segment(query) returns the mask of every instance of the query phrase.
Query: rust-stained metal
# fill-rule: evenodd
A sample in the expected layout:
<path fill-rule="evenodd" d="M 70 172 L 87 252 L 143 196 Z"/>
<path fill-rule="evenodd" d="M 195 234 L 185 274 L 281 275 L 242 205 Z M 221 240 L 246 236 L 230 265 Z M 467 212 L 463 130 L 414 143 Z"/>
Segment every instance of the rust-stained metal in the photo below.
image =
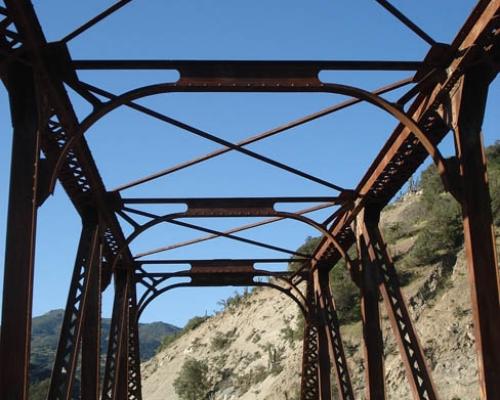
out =
<path fill-rule="evenodd" d="M 6 242 L 2 312 L 0 347 L 0 398 L 7 400 L 23 400 L 27 399 L 31 328 L 33 284 L 37 210 L 37 184 L 39 155 L 38 114 L 33 70 L 23 64 L 13 63 L 2 78 L 9 90 L 13 130 L 13 140 Z"/>
<path fill-rule="evenodd" d="M 308 115 L 285 124 L 250 137 L 234 144 L 239 147 L 248 145 L 287 131 L 291 129 L 354 105 L 360 103 L 361 99 L 352 99 L 341 102 L 317 112 Z M 231 151 L 233 149 L 225 147 L 195 158 L 193 159 L 162 170 L 143 178 L 135 180 L 127 184 L 121 185 L 111 191 L 120 191 L 128 189 L 150 181 L 173 173 L 203 162 L 211 159 Z M 412 82 L 412 78 L 408 78 L 380 88 L 371 93 L 379 95 L 404 87 Z M 88 89 L 95 93 L 110 99 L 114 97 L 110 93 L 91 85 L 85 84 Z"/>
<path fill-rule="evenodd" d="M 494 228 L 493 223 L 484 149 L 482 144 L 481 129 L 489 83 L 497 75 L 490 64 L 484 60 L 465 74 L 460 84 L 459 93 L 453 99 L 453 121 L 459 170 L 459 201 L 462 207 L 465 246 L 469 280 L 471 291 L 475 338 L 478 357 L 478 367 L 482 399 L 500 398 L 500 382 L 499 378 L 500 356 L 500 342 L 497 337 L 500 329 L 499 277 Z"/>
<path fill-rule="evenodd" d="M 140 354 L 139 331 L 139 323 L 136 289 L 135 284 L 131 286 L 128 298 L 128 303 L 129 307 L 128 314 L 128 366 L 127 400 L 142 400 L 141 372 L 140 367 Z"/>
<path fill-rule="evenodd" d="M 318 347 L 318 331 L 317 316 L 315 310 L 315 299 L 313 283 L 309 276 L 307 283 L 306 296 L 308 307 L 311 311 L 305 316 L 304 325 L 302 367 L 300 394 L 300 400 L 320 400 L 320 385 Z"/>
<path fill-rule="evenodd" d="M 365 366 L 365 397 L 369 400 L 382 400 L 386 398 L 384 367 L 383 339 L 381 327 L 380 314 L 378 299 L 380 294 L 379 287 L 381 280 L 379 269 L 379 263 L 374 245 L 370 238 L 366 226 L 374 223 L 371 215 L 365 215 L 364 211 L 358 214 L 356 225 L 357 246 L 359 255 L 361 262 L 360 280 L 361 304 Z"/>
<path fill-rule="evenodd" d="M 128 317 L 129 307 L 128 294 L 131 284 L 131 272 L 124 270 L 117 270 L 114 275 L 115 279 L 115 292 L 107 353 L 101 398 L 104 400 L 116 400 L 126 398 L 127 387 L 123 388 L 119 388 L 119 383 L 125 379 L 125 385 L 127 380 L 125 372 L 125 378 L 123 368 L 120 368 L 126 360 L 124 356 L 124 348 L 128 347 Z M 125 390 L 125 396 L 118 397 L 119 393 L 123 394 Z"/>
<path fill-rule="evenodd" d="M 97 315 L 93 321 L 88 320 L 97 310 L 88 310 L 93 306 L 97 306 L 95 291 L 98 277 L 100 262 L 100 239 L 98 221 L 94 218 L 83 220 L 83 226 L 65 311 L 56 355 L 49 388 L 48 398 L 52 400 L 68 400 L 73 398 L 73 386 L 83 332 L 87 329 L 84 357 L 84 361 L 89 363 L 83 369 L 86 383 L 90 373 L 99 363 L 99 357 L 94 354 L 92 358 L 88 353 L 89 347 L 98 353 L 98 333 L 95 328 L 93 332 L 89 332 L 89 327 L 84 328 L 84 323 L 89 322 L 96 324 Z M 97 396 L 95 386 L 93 394 L 86 392 L 90 398 Z M 89 379 L 98 379 L 97 374 Z M 91 383 L 97 387 L 97 380 Z M 88 385 L 86 389 L 93 390 Z M 97 286 L 97 291 L 101 287 Z"/>
<path fill-rule="evenodd" d="M 102 258 L 102 242 L 100 244 L 97 256 L 94 260 L 96 264 L 90 272 L 87 285 L 89 287 L 86 301 L 87 303 L 84 312 L 84 319 L 82 331 L 81 362 L 81 395 L 82 399 L 95 400 L 100 400 L 101 342 L 101 318 Z"/>
<path fill-rule="evenodd" d="M 381 277 L 380 289 L 386 309 L 389 320 L 399 347 L 408 380 L 410 384 L 412 395 L 415 400 L 434 400 L 438 398 L 425 358 L 423 350 L 419 342 L 417 334 L 410 317 L 401 289 L 397 273 L 378 226 L 378 217 L 375 212 L 374 220 L 366 224 L 363 229 L 377 260 L 376 268 Z"/>
<path fill-rule="evenodd" d="M 246 230 L 258 227 L 283 220 L 283 217 L 273 217 L 256 222 L 235 227 L 223 232 L 210 234 L 206 236 L 177 243 L 153 249 L 149 251 L 140 253 L 135 256 L 136 260 L 145 256 L 152 255 L 182 247 L 188 246 L 220 237 L 222 237 Z M 301 215 L 324 209 L 333 206 L 330 204 L 320 204 L 320 205 L 311 207 L 297 211 L 294 213 Z M 292 255 L 300 255 L 295 251 L 287 251 L 286 252 Z M 324 221 L 323 225 L 328 225 Z"/>
<path fill-rule="evenodd" d="M 430 154 L 446 186 L 462 206 L 482 400 L 500 399 L 500 345 L 496 335 L 500 330 L 499 284 L 485 163 L 480 131 L 489 84 L 498 72 L 500 0 L 479 0 L 452 44 L 438 43 L 387 0 L 375 1 L 431 46 L 425 58 L 416 61 L 342 60 L 297 61 L 74 60 L 65 44 L 132 1 L 117 2 L 55 43 L 48 43 L 29 0 L 5 0 L 0 9 L 0 75 L 9 93 L 14 128 L 0 347 L 0 398 L 8 400 L 27 400 L 35 230 L 37 211 L 59 180 L 85 224 L 79 248 L 48 400 L 70 397 L 79 347 L 82 342 L 82 399 L 99 399 L 99 350 L 100 294 L 115 277 L 115 295 L 108 352 L 102 390 L 102 399 L 141 399 L 138 320 L 142 311 L 153 299 L 173 288 L 221 285 L 272 287 L 292 298 L 306 317 L 301 399 L 331 399 L 330 374 L 335 369 L 340 399 L 354 398 L 327 272 L 343 257 L 361 290 L 367 375 L 366 390 L 368 399 L 383 399 L 385 395 L 382 342 L 378 302 L 381 293 L 399 345 L 414 399 L 438 398 L 399 287 L 396 271 L 377 227 L 378 214 Z M 393 116 L 399 123 L 355 190 L 350 190 L 246 148 L 246 146 L 361 102 L 366 102 Z M 98 121 L 122 105 L 222 146 L 216 150 L 107 192 L 83 135 Z M 345 101 L 235 143 L 175 119 L 138 103 L 145 96 L 179 92 L 333 93 L 350 97 Z M 232 151 L 248 156 L 333 190 L 335 195 L 325 197 L 177 199 L 121 198 L 119 192 Z M 218 237 L 224 237 L 292 255 L 303 265 L 296 271 L 273 271 L 254 267 L 258 260 L 146 260 L 142 257 Z M 234 233 L 287 219 L 306 223 L 323 234 L 322 241 L 312 256 L 239 236 Z M 147 86 L 117 95 L 78 80 L 78 70 L 178 70 L 178 81 Z M 364 71 L 411 71 L 415 76 L 372 92 L 336 83 L 321 82 L 319 72 L 331 70 Z M 163 222 L 207 233 L 203 238 L 169 245 L 133 256 L 129 244 L 142 233 Z M 179 219 L 220 218 L 229 217 L 270 217 L 222 232 Z M 445 160 L 436 147 L 452 128 L 455 134 L 457 163 Z M 80 122 L 64 86 L 72 87 L 94 110 Z M 186 204 L 186 211 L 157 216 L 139 207 L 160 204 Z M 277 211 L 275 205 L 281 202 L 319 202 L 323 204 L 295 212 Z M 334 205 L 337 209 L 321 223 L 304 215 Z M 413 84 L 394 104 L 384 99 L 382 94 Z M 133 233 L 126 238 L 117 216 L 133 227 Z M 346 251 L 357 241 L 359 260 L 353 260 Z M 190 265 L 185 269 L 156 270 L 162 263 L 172 269 L 175 263 Z M 136 285 L 145 285 L 146 293 L 136 300 Z M 89 225 L 89 209 L 99 221 Z M 268 259 L 259 262 L 284 262 Z M 147 222 L 138 223 L 137 215 Z M 40 149 L 46 158 L 39 159 Z"/>
<path fill-rule="evenodd" d="M 315 270 L 314 282 L 317 299 L 318 311 L 323 321 L 322 329 L 326 332 L 328 350 L 330 355 L 330 360 L 334 363 L 338 395 L 340 400 L 354 400 L 354 395 L 342 340 L 341 338 L 340 325 L 331 291 L 328 273 L 323 270 Z"/>

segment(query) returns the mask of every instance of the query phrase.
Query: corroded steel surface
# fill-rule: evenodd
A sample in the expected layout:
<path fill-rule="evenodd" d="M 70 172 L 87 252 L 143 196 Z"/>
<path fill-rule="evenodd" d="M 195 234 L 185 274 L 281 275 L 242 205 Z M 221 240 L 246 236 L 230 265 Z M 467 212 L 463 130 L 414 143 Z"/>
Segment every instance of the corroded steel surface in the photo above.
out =
<path fill-rule="evenodd" d="M 399 286 L 398 276 L 377 226 L 379 213 L 429 155 L 434 160 L 446 188 L 462 205 L 482 399 L 500 399 L 500 342 L 495 338 L 500 329 L 497 263 L 480 131 L 489 84 L 498 73 L 500 0 L 479 1 L 451 45 L 437 42 L 387 0 L 375 0 L 389 13 L 431 47 L 423 60 L 202 61 L 168 60 L 74 60 L 66 44 L 132 1 L 121 0 L 55 43 L 48 43 L 33 7 L 28 0 L 5 0 L 0 9 L 0 74 L 10 96 L 14 137 L 8 217 L 0 354 L 0 398 L 8 400 L 27 400 L 33 270 L 37 211 L 59 181 L 84 222 L 48 400 L 71 397 L 81 342 L 83 398 L 141 399 L 138 319 L 146 306 L 165 291 L 187 286 L 268 286 L 287 294 L 301 309 L 305 318 L 301 399 L 332 399 L 330 373 L 335 371 L 340 399 L 354 398 L 328 273 L 343 258 L 361 292 L 365 340 L 366 398 L 383 399 L 385 395 L 383 356 L 378 299 L 381 293 L 402 354 L 414 399 L 438 399 Z M 249 145 L 362 102 L 370 103 L 395 118 L 398 124 L 356 188 L 347 188 L 249 149 Z M 85 132 L 103 117 L 122 106 L 220 145 L 216 150 L 107 191 L 85 139 Z M 327 93 L 348 96 L 348 100 L 234 143 L 145 106 L 138 101 L 148 95 L 177 92 L 256 93 Z M 337 192 L 333 197 L 221 198 L 122 198 L 122 191 L 207 161 L 228 152 L 236 152 Z M 282 263 L 288 259 L 194 260 L 147 260 L 143 257 L 220 237 L 292 255 L 302 264 L 295 272 L 262 268 L 256 264 Z M 324 236 L 313 256 L 241 236 L 235 233 L 288 219 L 308 224 Z M 178 81 L 146 86 L 118 95 L 79 80 L 77 70 L 176 70 L 180 75 Z M 414 76 L 370 92 L 356 87 L 320 81 L 319 72 L 326 71 L 410 71 Z M 134 255 L 129 244 L 144 232 L 160 224 L 171 224 L 203 232 L 207 236 L 171 244 Z M 100 294 L 115 279 L 115 298 L 103 385 L 99 387 Z M 267 217 L 230 230 L 216 230 L 190 222 L 194 219 L 223 218 L 228 217 Z M 80 122 L 65 88 L 66 84 L 90 104 L 94 110 Z M 457 161 L 444 159 L 436 146 L 454 129 Z M 155 215 L 146 208 L 150 205 L 184 204 L 185 211 Z M 312 207 L 293 212 L 277 210 L 278 203 L 319 203 Z M 412 85 L 395 103 L 387 101 L 381 95 Z M 305 215 L 329 207 L 335 208 L 323 222 Z M 348 251 L 357 242 L 358 256 L 350 256 Z M 137 284 L 146 287 L 142 296 L 136 297 Z M 126 235 L 120 221 L 129 225 L 133 233 Z"/>

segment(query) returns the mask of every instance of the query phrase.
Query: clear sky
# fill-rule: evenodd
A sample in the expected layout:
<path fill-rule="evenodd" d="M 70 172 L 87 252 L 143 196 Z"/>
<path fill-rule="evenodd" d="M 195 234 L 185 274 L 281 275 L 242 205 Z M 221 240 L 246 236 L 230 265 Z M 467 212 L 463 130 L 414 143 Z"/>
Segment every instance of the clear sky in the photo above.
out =
<path fill-rule="evenodd" d="M 429 46 L 372 0 L 339 1 L 329 0 L 302 1 L 288 0 L 245 1 L 241 0 L 134 0 L 112 16 L 70 42 L 69 46 L 73 59 L 265 59 L 286 60 L 294 59 L 339 60 L 346 59 L 421 60 Z M 347 188 L 354 187 L 397 123 L 369 105 L 359 105 L 247 147 Z M 215 149 L 217 145 L 129 110 L 121 109 L 109 115 L 93 127 L 86 138 L 108 189 Z M 214 134 L 234 142 L 343 100 L 342 96 L 319 94 L 171 94 L 142 99 L 141 103 Z M 135 189 L 124 191 L 123 196 L 203 197 L 218 196 L 296 196 L 335 195 L 334 191 L 263 164 L 248 157 L 232 153 Z M 59 186 L 39 211 L 33 315 L 64 307 L 80 230 L 80 220 Z M 399 0 L 392 2 L 439 42 L 450 43 L 475 3 L 473 0 L 424 0 L 413 2 Z M 170 292 L 154 302 L 143 315 L 142 321 L 162 320 L 182 326 L 193 315 L 213 312 L 218 307 L 217 302 L 234 292 L 234 288 L 184 289 Z M 99 0 L 72 1 L 34 0 L 34 5 L 48 40 L 57 41 L 114 2 Z M 165 253 L 160 257 L 175 259 L 284 257 L 278 253 L 218 238 L 210 242 Z M 177 76 L 172 71 L 98 72 L 79 72 L 80 79 L 116 93 L 147 84 L 170 81 Z M 4 253 L 11 133 L 8 105 L 3 87 L 0 92 L 0 254 Z M 295 222 L 282 222 L 240 235 L 291 249 L 296 249 L 313 230 Z M 411 75 L 407 73 L 353 72 L 328 72 L 321 75 L 324 81 L 348 84 L 371 90 Z M 201 235 L 183 228 L 161 226 L 143 235 L 132 246 L 134 253 Z M 492 85 L 484 129 L 485 143 L 490 144 L 499 138 L 498 128 L 499 80 Z M 222 229 L 252 221 L 239 219 L 200 221 L 205 226 Z M 70 92 L 80 120 L 91 111 L 86 103 Z M 110 314 L 112 287 L 104 295 L 104 315 Z M 446 155 L 452 148 L 448 139 L 441 147 Z M 320 212 L 311 216 L 321 219 L 326 213 Z M 386 98 L 396 99 L 400 91 Z"/>

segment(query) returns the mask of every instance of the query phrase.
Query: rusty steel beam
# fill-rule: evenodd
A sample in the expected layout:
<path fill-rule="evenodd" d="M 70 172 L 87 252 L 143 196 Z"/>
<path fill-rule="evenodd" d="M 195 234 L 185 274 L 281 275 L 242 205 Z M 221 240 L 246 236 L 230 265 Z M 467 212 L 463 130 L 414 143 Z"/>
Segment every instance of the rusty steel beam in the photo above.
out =
<path fill-rule="evenodd" d="M 254 258 L 250 259 L 197 259 L 157 260 L 150 260 L 138 261 L 135 263 L 143 265 L 160 264 L 166 265 L 173 264 L 179 264 L 214 265 L 212 264 L 221 265 L 225 265 L 233 263 L 236 264 L 251 264 L 253 265 L 259 263 L 287 263 L 291 261 L 290 258 Z M 295 262 L 304 262 L 309 261 L 309 258 L 298 258 L 292 260 Z"/>
<path fill-rule="evenodd" d="M 101 323 L 101 294 L 102 280 L 101 282 L 102 243 L 98 252 L 98 258 L 94 261 L 98 264 L 90 273 L 88 278 L 89 292 L 87 296 L 87 306 L 85 311 L 82 334 L 81 359 L 81 398 L 87 400 L 99 400 L 100 396 L 100 369 Z"/>
<path fill-rule="evenodd" d="M 15 63 L 9 65 L 3 79 L 8 89 L 13 128 L 13 137 L 6 236 L 0 350 L 0 398 L 7 400 L 27 400 L 29 381 L 28 373 L 29 367 L 33 286 L 36 226 L 38 203 L 39 149 L 37 97 L 32 69 L 22 64 Z"/>
<path fill-rule="evenodd" d="M 310 196 L 306 197 L 246 197 L 218 198 L 214 197 L 206 198 L 122 198 L 121 201 L 124 204 L 185 204 L 190 208 L 220 208 L 224 207 L 233 208 L 250 208 L 261 207 L 261 204 L 267 207 L 273 206 L 277 203 L 311 203 L 315 202 L 332 203 L 338 203 L 344 199 L 347 200 L 348 196 Z"/>
<path fill-rule="evenodd" d="M 378 271 L 381 277 L 380 291 L 382 295 L 390 323 L 399 347 L 408 380 L 410 384 L 412 396 L 416 400 L 437 400 L 438 398 L 429 369 L 426 363 L 424 353 L 419 341 L 418 336 L 410 317 L 401 289 L 397 273 L 378 226 L 378 215 L 370 224 L 365 224 L 365 231 L 378 262 Z"/>
<path fill-rule="evenodd" d="M 474 334 L 478 357 L 478 367 L 481 396 L 483 400 L 500 398 L 500 346 L 499 335 L 500 329 L 499 276 L 493 220 L 492 216 L 485 155 L 482 139 L 481 130 L 489 85 L 497 74 L 486 60 L 480 61 L 474 68 L 467 71 L 462 79 L 458 93 L 452 100 L 452 112 L 458 163 L 458 198 L 462 208 L 464 236 L 469 282 L 471 294 Z"/>
<path fill-rule="evenodd" d="M 167 222 L 174 225 L 180 226 L 209 234 L 213 237 L 222 237 L 260 247 L 292 255 L 307 258 L 307 254 L 301 253 L 277 246 L 272 245 L 262 242 L 246 238 L 229 233 L 216 230 L 185 222 L 174 220 L 168 220 Z M 140 215 L 147 216 L 151 218 L 162 218 L 159 216 L 142 212 L 128 208 L 124 208 L 125 211 L 134 212 Z M 152 253 L 148 252 L 139 254 L 135 257 L 136 259 Z M 139 229 L 137 225 L 134 228 Z"/>
<path fill-rule="evenodd" d="M 120 388 L 120 382 L 123 386 L 123 364 L 127 362 L 128 355 L 126 353 L 128 345 L 128 335 L 124 334 L 128 331 L 128 319 L 129 303 L 128 298 L 131 285 L 132 285 L 130 273 L 124 269 L 117 269 L 114 274 L 115 282 L 115 291 L 109 338 L 102 392 L 102 400 L 118 400 L 125 399 L 127 389 L 125 376 L 125 388 Z M 125 394 L 123 397 L 123 390 L 125 390 Z"/>
<path fill-rule="evenodd" d="M 248 145 L 290 130 L 294 128 L 354 105 L 361 103 L 361 99 L 350 99 L 325 108 L 321 110 L 266 131 L 235 143 L 238 147 Z M 122 191 L 150 181 L 182 170 L 201 163 L 232 151 L 231 148 L 224 147 L 206 154 L 159 171 L 150 175 L 116 187 L 111 191 Z M 412 82 L 412 78 L 408 78 L 382 87 L 372 92 L 373 94 L 380 95 L 404 87 Z M 83 84 L 91 91 L 106 97 L 107 92 L 88 84 Z"/>
<path fill-rule="evenodd" d="M 320 378 L 319 374 L 318 337 L 318 331 L 314 291 L 312 279 L 309 277 L 307 281 L 306 297 L 307 305 L 307 314 L 305 314 L 302 356 L 302 366 L 301 379 L 300 400 L 320 400 Z"/>
<path fill-rule="evenodd" d="M 178 128 L 197 136 L 221 145 L 267 164 L 290 173 L 338 191 L 343 191 L 343 188 L 325 180 L 317 177 L 255 152 L 210 133 L 187 124 L 181 121 L 142 105 L 136 102 L 128 101 L 124 105 L 141 113 Z M 119 99 L 120 97 L 100 89 L 98 92 L 113 100 Z M 233 88 L 233 86 L 226 83 L 223 85 L 215 82 L 215 86 L 220 89 L 226 87 Z M 59 161 L 55 166 L 55 173 L 57 173 L 59 168 Z M 188 82 L 186 85 L 192 89 L 197 88 Z M 200 85 L 203 89 L 198 91 L 206 91 L 206 86 Z M 238 85 L 244 85 L 244 82 L 240 81 Z M 54 179 L 52 179 L 51 188 L 54 184 Z M 67 150 L 63 149 L 63 156 Z M 227 80 L 224 77 L 222 81 Z"/>
<path fill-rule="evenodd" d="M 311 283 L 309 288 L 313 291 L 314 301 L 312 305 L 313 320 L 316 325 L 318 346 L 317 350 L 318 356 L 318 364 L 319 394 L 321 400 L 332 400 L 331 358 L 330 343 L 330 335 L 328 321 L 324 312 L 322 300 L 321 288 L 319 282 L 319 271 L 316 269 L 310 276 Z"/>
<path fill-rule="evenodd" d="M 172 244 L 173 245 L 164 246 L 145 252 L 140 253 L 135 256 L 136 259 L 149 255 L 151 255 L 166 251 L 199 243 L 205 241 L 214 239 L 242 231 L 284 220 L 284 217 L 273 217 L 249 224 L 238 226 L 222 232 L 219 234 L 211 234 L 201 237 L 185 241 Z M 320 205 L 300 210 L 295 212 L 296 214 L 301 215 L 320 210 L 332 206 L 331 204 L 320 204 Z M 285 251 L 290 254 L 294 254 L 297 252 L 289 251 Z"/>
<path fill-rule="evenodd" d="M 127 400 L 142 400 L 142 390 L 140 360 L 139 322 L 138 308 L 137 304 L 136 283 L 134 282 L 130 288 L 128 299 L 129 304 L 128 317 L 128 365 Z"/>
<path fill-rule="evenodd" d="M 354 395 L 341 336 L 340 329 L 340 325 L 337 314 L 335 305 L 331 291 L 328 272 L 321 270 L 316 270 L 314 274 L 318 308 L 321 317 L 324 321 L 322 328 L 325 330 L 327 339 L 326 347 L 330 355 L 330 360 L 333 360 L 335 371 L 338 395 L 340 400 L 354 400 Z"/>
<path fill-rule="evenodd" d="M 73 396 L 73 386 L 84 325 L 88 318 L 93 314 L 98 319 L 99 310 L 91 310 L 92 314 L 88 314 L 88 308 L 95 304 L 95 291 L 101 289 L 94 286 L 100 272 L 100 233 L 97 221 L 92 217 L 84 220 L 77 254 L 63 321 L 48 393 L 48 400 L 70 400 Z M 87 339 L 86 346 L 90 344 L 91 348 L 95 346 L 96 337 L 92 339 L 94 343 L 88 343 L 89 335 Z M 85 374 L 88 374 L 90 366 L 85 364 Z M 89 361 L 87 353 L 84 361 Z M 92 332 L 93 337 L 96 332 Z"/>
<path fill-rule="evenodd" d="M 379 262 L 374 245 L 369 236 L 366 225 L 373 224 L 372 216 L 366 216 L 364 211 L 357 216 L 356 231 L 358 252 L 361 263 L 360 279 L 361 299 L 361 307 L 365 364 L 365 395 L 367 400 L 382 400 L 386 398 L 385 385 L 384 364 L 383 341 L 380 319 L 380 313 L 378 300 L 380 295 L 379 286 L 381 279 L 379 268 Z"/>
<path fill-rule="evenodd" d="M 261 286 L 269 287 L 277 290 L 286 295 L 296 303 L 304 316 L 308 314 L 307 300 L 302 292 L 297 286 L 309 277 L 309 272 L 302 270 L 293 272 L 289 271 L 284 271 L 280 272 L 263 270 L 255 270 L 244 264 L 236 268 L 227 266 L 227 264 L 223 266 L 209 267 L 204 266 L 189 270 L 173 272 L 163 272 L 155 273 L 147 272 L 142 269 L 136 270 L 133 277 L 135 284 L 142 284 L 146 289 L 137 303 L 138 307 L 137 314 L 138 318 L 144 310 L 155 298 L 168 291 L 176 288 L 183 287 L 230 286 L 250 286 L 254 287 Z M 168 280 L 174 277 L 189 277 L 194 278 L 189 282 L 179 282 L 168 284 Z M 277 283 L 271 282 L 262 282 L 255 278 L 261 277 L 273 277 Z M 160 287 L 165 283 L 164 287 Z M 283 283 L 285 287 L 281 286 Z"/>
<path fill-rule="evenodd" d="M 423 63 L 419 61 L 378 61 L 342 60 L 300 61 L 294 60 L 266 61 L 202 60 L 81 60 L 72 60 L 72 66 L 77 70 L 177 70 L 183 77 L 221 77 L 244 78 L 248 77 L 279 78 L 303 76 L 316 76 L 323 71 L 345 70 L 354 71 L 415 71 L 422 67 Z"/>

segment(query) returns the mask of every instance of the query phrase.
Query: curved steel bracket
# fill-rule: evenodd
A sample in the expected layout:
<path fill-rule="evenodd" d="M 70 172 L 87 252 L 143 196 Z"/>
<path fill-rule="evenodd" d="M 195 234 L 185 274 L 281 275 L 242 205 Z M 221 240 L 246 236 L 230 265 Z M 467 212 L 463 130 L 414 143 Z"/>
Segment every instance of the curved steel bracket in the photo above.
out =
<path fill-rule="evenodd" d="M 94 109 L 82 122 L 72 137 L 64 146 L 55 165 L 50 185 L 51 191 L 55 186 L 55 182 L 67 154 L 71 149 L 97 121 L 119 107 L 130 104 L 135 100 L 154 95 L 178 92 L 271 92 L 320 92 L 344 95 L 365 101 L 393 116 L 416 136 L 429 155 L 432 157 L 440 172 L 443 176 L 446 169 L 444 160 L 438 148 L 431 141 L 415 121 L 397 106 L 379 96 L 362 89 L 346 85 L 327 83 L 322 83 L 316 75 L 298 79 L 290 79 L 271 85 L 261 77 L 257 77 L 246 79 L 229 79 L 230 83 L 220 79 L 186 77 L 182 76 L 176 83 L 164 83 L 147 86 L 132 90 L 116 97 Z"/>

